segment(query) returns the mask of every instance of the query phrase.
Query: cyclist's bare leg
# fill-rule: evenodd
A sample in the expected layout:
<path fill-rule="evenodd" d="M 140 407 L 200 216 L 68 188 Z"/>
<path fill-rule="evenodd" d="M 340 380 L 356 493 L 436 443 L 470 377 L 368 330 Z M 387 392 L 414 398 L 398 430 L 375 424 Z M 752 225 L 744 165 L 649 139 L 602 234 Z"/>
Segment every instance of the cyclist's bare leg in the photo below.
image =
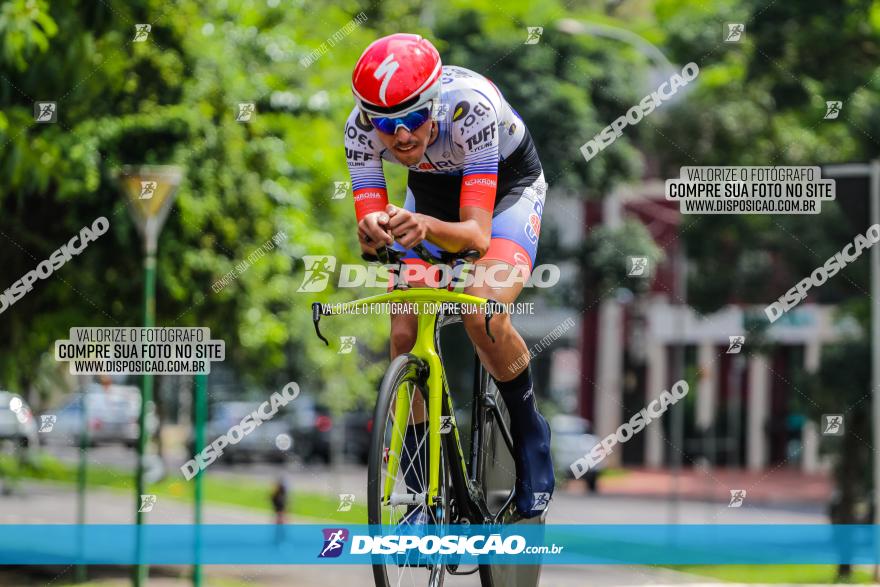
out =
<path fill-rule="evenodd" d="M 528 349 L 523 339 L 513 327 L 509 313 L 495 314 L 490 323 L 494 343 L 486 333 L 484 312 L 462 314 L 466 329 L 475 346 L 483 364 L 492 376 L 508 410 L 513 440 L 516 469 L 515 503 L 518 511 L 526 517 L 537 516 L 547 508 L 555 484 L 550 447 L 550 427 L 538 410 L 532 383 Z M 466 293 L 508 304 L 516 300 L 523 287 L 523 282 L 513 272 L 521 270 L 499 260 L 484 260 L 477 263 L 484 266 L 486 275 L 494 275 L 498 285 L 479 284 L 465 289 Z"/>
<path fill-rule="evenodd" d="M 528 358 L 528 350 L 525 342 L 513 326 L 510 317 L 507 313 L 498 313 L 491 319 L 490 326 L 495 343 L 486 334 L 484 313 L 467 312 L 462 314 L 462 320 L 484 366 L 497 381 L 508 381 L 514 378 L 525 369 L 522 358 Z M 496 260 L 482 260 L 475 264 L 485 266 L 485 274 L 493 275 L 499 284 L 509 284 L 502 287 L 493 287 L 487 284 L 474 285 L 465 289 L 465 293 L 479 297 L 491 299 L 506 304 L 513 303 L 522 291 L 523 285 L 519 279 L 512 279 L 513 272 L 519 270 L 502 261 Z M 503 265 L 506 269 L 495 269 L 490 271 L 488 267 Z"/>

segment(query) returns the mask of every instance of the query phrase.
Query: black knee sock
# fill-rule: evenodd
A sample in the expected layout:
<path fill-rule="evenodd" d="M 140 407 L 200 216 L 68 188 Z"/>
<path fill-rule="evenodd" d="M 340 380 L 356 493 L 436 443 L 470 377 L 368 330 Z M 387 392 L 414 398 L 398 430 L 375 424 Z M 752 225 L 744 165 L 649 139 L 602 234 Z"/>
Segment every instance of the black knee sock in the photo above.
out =
<path fill-rule="evenodd" d="M 504 382 L 495 381 L 509 413 L 514 446 L 514 456 L 517 478 L 517 506 L 524 515 L 537 515 L 546 505 L 541 499 L 548 499 L 554 488 L 553 468 L 550 453 L 550 433 L 549 426 L 537 408 L 529 366 L 512 380 Z M 541 496 L 536 494 L 549 494 Z"/>
<path fill-rule="evenodd" d="M 403 473 L 408 493 L 420 493 L 427 490 L 424 472 L 428 466 L 427 442 L 425 438 L 427 427 L 425 422 L 406 425 L 400 465 Z"/>
<path fill-rule="evenodd" d="M 520 423 L 530 421 L 537 410 L 533 389 L 530 367 L 529 365 L 520 374 L 510 381 L 502 382 L 495 380 L 496 385 L 500 392 L 510 415 L 511 426 L 515 429 L 521 429 Z"/>

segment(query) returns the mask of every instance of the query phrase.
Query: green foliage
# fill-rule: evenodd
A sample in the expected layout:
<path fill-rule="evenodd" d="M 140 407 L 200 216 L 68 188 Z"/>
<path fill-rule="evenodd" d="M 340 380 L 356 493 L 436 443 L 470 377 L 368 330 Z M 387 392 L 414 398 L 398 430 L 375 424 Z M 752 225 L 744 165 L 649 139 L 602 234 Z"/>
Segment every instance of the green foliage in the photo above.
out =
<path fill-rule="evenodd" d="M 326 319 L 322 325 L 334 344 L 328 349 L 313 337 L 309 303 L 347 300 L 366 293 L 354 290 L 299 293 L 304 255 L 336 255 L 339 263 L 359 262 L 350 200 L 330 200 L 334 181 L 347 181 L 342 138 L 343 121 L 353 106 L 349 86 L 351 69 L 362 49 L 377 36 L 400 30 L 420 31 L 437 41 L 446 62 L 471 67 L 492 77 L 523 116 L 536 139 L 550 185 L 596 193 L 638 169 L 639 158 L 626 138 L 605 160 L 586 167 L 577 147 L 618 115 L 633 95 L 629 78 L 638 61 L 617 46 L 559 32 L 552 26 L 562 5 L 515 1 L 500 12 L 494 2 L 461 2 L 445 10 L 393 0 L 363 7 L 354 2 L 268 4 L 242 0 L 213 3 L 137 0 L 116 6 L 79 0 L 60 3 L 17 0 L 0 8 L 0 106 L 0 201 L 2 288 L 8 287 L 79 230 L 102 214 L 110 220 L 111 230 L 0 316 L 0 385 L 21 391 L 37 386 L 44 394 L 48 383 L 36 366 L 72 326 L 140 325 L 142 287 L 140 239 L 122 201 L 116 172 L 124 164 L 175 164 L 185 169 L 175 204 L 163 230 L 158 255 L 158 325 L 207 326 L 227 344 L 227 362 L 243 381 L 243 387 L 277 387 L 292 379 L 339 411 L 370 400 L 385 364 L 388 319 L 376 316 Z M 33 124 L 32 107 L 35 100 L 58 102 L 58 124 Z M 391 201 L 403 202 L 405 170 L 388 168 Z M 222 288 L 213 286 L 259 249 L 267 251 Z M 249 125 L 235 121 L 237 103 L 255 102 L 257 115 Z M 368 20 L 339 41 L 329 38 L 363 10 Z M 547 27 L 542 43 L 523 47 L 527 24 Z M 338 355 L 338 336 L 356 336 L 358 353 Z M 147 42 L 134 42 L 134 23 L 153 23 Z M 325 51 L 306 67 L 299 60 L 324 44 Z M 283 243 L 267 248 L 278 234 L 287 235 Z"/>
<path fill-rule="evenodd" d="M 665 256 L 662 251 L 655 243 L 646 227 L 641 222 L 627 219 L 616 229 L 603 224 L 591 231 L 585 240 L 578 256 L 586 270 L 583 277 L 583 288 L 603 297 L 613 293 L 618 287 L 625 286 L 636 292 L 645 292 L 653 279 L 656 268 Z M 647 257 L 648 261 L 644 276 L 636 277 L 629 277 L 630 265 L 629 256 L 638 256 Z"/>
<path fill-rule="evenodd" d="M 10 72 L 0 79 L 0 145 L 0 216 L 5 244 L 1 259 L 4 289 L 33 268 L 80 229 L 102 215 L 110 219 L 111 231 L 5 311 L 0 319 L 0 387 L 27 390 L 34 381 L 40 357 L 73 326 L 138 325 L 141 313 L 141 243 L 123 203 L 115 172 L 124 164 L 177 164 L 186 170 L 160 241 L 158 264 L 158 325 L 211 326 L 213 336 L 227 341 L 227 361 L 249 385 L 275 386 L 299 377 L 314 393 L 323 392 L 323 378 L 366 382 L 379 375 L 379 365 L 359 366 L 358 357 L 320 348 L 311 334 L 309 294 L 298 294 L 302 254 L 335 254 L 344 262 L 355 261 L 351 201 L 331 201 L 333 182 L 347 180 L 342 147 L 342 122 L 352 106 L 347 79 L 354 59 L 373 34 L 359 28 L 306 70 L 298 61 L 356 15 L 355 6 L 322 6 L 319 28 L 302 27 L 311 9 L 303 5 L 273 9 L 243 1 L 213 6 L 195 2 L 165 3 L 142 1 L 112 9 L 99 2 L 15 2 L 3 6 L 0 27 L 3 69 Z M 371 357 L 384 343 L 377 320 L 350 321 L 341 334 L 358 336 L 359 348 Z M 336 385 L 329 402 L 338 409 L 369 393 L 369 385 Z M 58 124 L 33 124 L 33 100 L 52 100 L 58 103 Z M 217 292 L 212 286 L 259 249 L 268 251 Z M 251 125 L 234 121 L 238 102 L 255 101 L 258 115 Z M 135 22 L 154 22 L 148 42 L 132 43 Z M 322 301 L 352 296 L 328 291 Z M 271 238 L 281 233 L 287 240 L 276 247 Z"/>

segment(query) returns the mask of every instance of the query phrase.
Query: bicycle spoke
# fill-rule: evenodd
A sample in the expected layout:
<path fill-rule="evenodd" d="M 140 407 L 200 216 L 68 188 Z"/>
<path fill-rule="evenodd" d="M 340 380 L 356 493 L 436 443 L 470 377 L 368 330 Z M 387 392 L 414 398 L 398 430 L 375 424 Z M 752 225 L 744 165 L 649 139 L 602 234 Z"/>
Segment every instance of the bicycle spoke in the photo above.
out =
<path fill-rule="evenodd" d="M 378 459 L 371 487 L 372 494 L 377 497 L 372 519 L 394 532 L 405 534 L 422 534 L 419 522 L 425 521 L 429 524 L 445 524 L 448 517 L 447 498 L 446 456 L 441 450 L 440 475 L 437 506 L 429 501 L 427 495 L 430 488 L 430 420 L 427 416 L 426 403 L 414 377 L 414 371 L 410 371 L 395 381 L 396 389 L 388 394 L 383 414 L 376 420 L 381 423 L 382 436 L 378 448 L 386 456 Z M 378 583 L 389 586 L 424 587 L 441 587 L 447 568 L 443 563 L 433 563 L 417 550 L 413 549 L 399 555 L 386 555 L 374 565 Z M 412 429 L 412 425 L 419 420 L 424 421 L 424 434 Z M 397 448 L 399 454 L 390 454 L 392 443 Z"/>

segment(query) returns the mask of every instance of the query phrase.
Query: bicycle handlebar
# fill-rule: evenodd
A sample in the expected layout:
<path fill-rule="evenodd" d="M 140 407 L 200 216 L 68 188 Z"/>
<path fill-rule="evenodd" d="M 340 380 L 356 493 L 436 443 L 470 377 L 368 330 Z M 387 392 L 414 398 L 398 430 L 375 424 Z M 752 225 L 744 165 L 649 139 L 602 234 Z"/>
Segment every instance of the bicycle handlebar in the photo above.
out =
<path fill-rule="evenodd" d="M 432 265 L 441 264 L 448 264 L 456 261 L 469 262 L 474 262 L 480 258 L 480 252 L 470 249 L 454 253 L 444 251 L 440 251 L 438 256 L 432 255 L 421 243 L 411 249 L 420 259 Z M 380 262 L 384 264 L 398 264 L 402 262 L 405 254 L 405 252 L 387 247 L 381 247 L 376 249 L 377 255 L 372 255 L 368 253 L 362 253 L 361 258 L 366 261 L 371 262 Z"/>

